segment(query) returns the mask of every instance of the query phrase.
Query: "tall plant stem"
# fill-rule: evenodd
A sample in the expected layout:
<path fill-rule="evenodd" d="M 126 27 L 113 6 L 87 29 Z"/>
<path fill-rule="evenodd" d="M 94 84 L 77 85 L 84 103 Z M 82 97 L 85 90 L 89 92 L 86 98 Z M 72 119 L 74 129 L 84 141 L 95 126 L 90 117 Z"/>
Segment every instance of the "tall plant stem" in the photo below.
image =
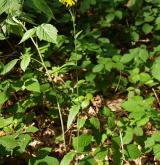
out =
<path fill-rule="evenodd" d="M 79 94 L 78 79 L 79 81 L 78 76 L 78 67 L 77 69 L 78 65 L 78 60 L 77 47 L 77 43 L 76 28 L 76 12 L 74 11 L 73 13 L 71 9 L 69 9 L 70 14 L 72 19 L 73 30 L 74 44 L 74 50 L 76 57 L 75 64 L 76 62 L 76 85 L 77 83 L 76 88 L 76 92 L 78 99 L 78 103 L 80 103 L 79 100 Z M 79 138 L 79 130 L 77 127 L 77 135 Z M 77 140 L 77 148 L 79 148 L 79 143 Z M 79 119 L 79 114 L 78 112 L 77 119 Z"/>
<path fill-rule="evenodd" d="M 76 67 L 78 66 L 78 59 L 77 48 L 77 44 L 76 29 L 76 16 L 75 18 L 76 13 L 75 12 L 73 13 L 70 8 L 69 10 L 72 20 L 73 30 L 74 44 L 74 50 L 76 57 L 75 64 L 76 62 Z M 77 68 L 76 69 L 76 77 L 78 83 L 78 72 Z M 77 91 L 77 94 L 79 94 L 78 86 L 76 87 Z"/>
<path fill-rule="evenodd" d="M 30 37 L 30 38 L 36 49 L 40 58 L 41 62 L 40 62 L 44 68 L 48 77 L 49 81 L 50 82 L 51 82 L 53 90 L 54 88 L 55 90 L 54 86 L 54 82 L 53 84 L 52 78 L 47 68 L 43 59 L 43 57 L 39 49 L 38 45 L 33 38 L 34 37 Z M 66 151 L 66 145 L 65 134 L 64 127 L 64 123 L 61 110 L 58 97 L 56 93 L 56 102 L 59 113 L 59 114 L 61 125 L 63 140 L 64 146 Z M 17 22 L 22 26 L 25 31 L 27 31 L 26 27 L 24 26 L 22 22 L 21 22 L 16 19 L 16 23 Z"/>

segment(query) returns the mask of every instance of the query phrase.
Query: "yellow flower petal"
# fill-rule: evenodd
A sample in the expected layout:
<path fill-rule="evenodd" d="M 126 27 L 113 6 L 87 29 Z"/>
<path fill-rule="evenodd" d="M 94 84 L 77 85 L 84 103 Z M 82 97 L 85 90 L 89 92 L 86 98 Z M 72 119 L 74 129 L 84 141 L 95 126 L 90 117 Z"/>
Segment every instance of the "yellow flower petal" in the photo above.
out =
<path fill-rule="evenodd" d="M 74 4 L 78 1 L 76 0 L 58 0 L 63 4 L 67 6 L 65 7 L 72 7 L 74 5 L 76 5 Z"/>

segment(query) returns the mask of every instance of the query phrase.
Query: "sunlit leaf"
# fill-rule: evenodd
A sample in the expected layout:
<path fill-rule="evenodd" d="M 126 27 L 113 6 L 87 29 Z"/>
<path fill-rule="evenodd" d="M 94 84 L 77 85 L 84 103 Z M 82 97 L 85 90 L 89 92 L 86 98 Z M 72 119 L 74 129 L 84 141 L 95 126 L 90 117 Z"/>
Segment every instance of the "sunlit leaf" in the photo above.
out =
<path fill-rule="evenodd" d="M 80 106 L 78 105 L 73 105 L 69 111 L 69 114 L 67 122 L 67 129 L 69 129 L 71 125 L 75 119 L 75 118 L 78 113 L 80 109 Z"/>
<path fill-rule="evenodd" d="M 23 69 L 24 73 L 29 64 L 31 60 L 31 56 L 28 54 L 26 54 L 22 56 L 22 59 L 20 64 L 22 71 Z"/>
<path fill-rule="evenodd" d="M 36 29 L 37 28 L 33 28 L 25 32 L 20 42 L 21 43 L 27 40 L 31 37 L 33 37 L 34 33 L 35 35 Z"/>
<path fill-rule="evenodd" d="M 18 61 L 20 59 L 15 59 L 13 60 L 12 60 L 4 66 L 2 72 L 0 74 L 3 75 L 4 75 L 11 71 L 14 67 Z"/>
<path fill-rule="evenodd" d="M 58 32 L 57 30 L 53 25 L 49 24 L 43 24 L 39 26 L 38 25 L 36 32 L 37 35 L 40 40 L 44 40 L 52 43 L 57 43 L 57 32 Z"/>
<path fill-rule="evenodd" d="M 30 91 L 36 92 L 40 92 L 40 85 L 37 79 L 31 78 L 33 79 L 30 79 L 26 81 L 25 82 L 25 88 Z"/>
<path fill-rule="evenodd" d="M 1 92 L 0 93 L 0 105 L 4 104 L 9 98 L 9 94 L 5 91 Z"/>
<path fill-rule="evenodd" d="M 92 136 L 91 135 L 83 134 L 77 137 L 74 137 L 73 140 L 73 146 L 75 149 L 76 150 L 82 152 L 80 151 L 84 151 L 88 149 L 86 148 L 90 145 L 92 138 Z"/>
<path fill-rule="evenodd" d="M 66 154 L 63 158 L 60 164 L 61 165 L 70 165 L 70 163 L 73 159 L 76 154 L 75 152 L 70 152 Z"/>

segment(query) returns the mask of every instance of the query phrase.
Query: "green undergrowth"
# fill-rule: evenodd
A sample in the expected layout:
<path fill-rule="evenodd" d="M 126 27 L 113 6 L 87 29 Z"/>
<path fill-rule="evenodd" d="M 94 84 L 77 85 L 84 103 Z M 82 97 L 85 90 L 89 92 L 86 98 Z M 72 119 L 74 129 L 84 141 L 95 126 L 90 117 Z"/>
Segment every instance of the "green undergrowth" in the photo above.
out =
<path fill-rule="evenodd" d="M 23 164 L 36 165 L 40 164 L 55 165 L 68 165 L 72 164 L 87 165 L 119 165 L 127 163 L 140 161 L 145 157 L 147 165 L 154 164 L 160 160 L 160 87 L 160 0 L 78 0 L 74 6 L 67 7 L 57 0 L 0 0 L 0 164 Z"/>

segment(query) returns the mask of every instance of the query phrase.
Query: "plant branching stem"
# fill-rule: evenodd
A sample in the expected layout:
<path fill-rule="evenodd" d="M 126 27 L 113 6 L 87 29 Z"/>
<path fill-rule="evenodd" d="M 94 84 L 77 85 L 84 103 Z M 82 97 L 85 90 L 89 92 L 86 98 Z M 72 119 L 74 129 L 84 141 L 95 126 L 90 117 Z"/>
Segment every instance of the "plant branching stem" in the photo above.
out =
<path fill-rule="evenodd" d="M 52 85 L 53 90 L 54 89 L 54 85 L 52 79 L 52 78 L 47 68 L 43 59 L 43 57 L 39 49 L 38 45 L 33 38 L 34 37 L 30 37 L 30 38 L 36 49 L 40 58 L 41 62 L 39 62 L 44 68 L 48 77 L 50 83 L 51 81 Z M 64 123 L 62 115 L 61 108 L 59 102 L 59 100 L 57 94 L 56 95 L 56 102 L 59 113 L 59 114 L 61 125 L 63 140 L 64 146 L 66 151 L 66 145 L 65 134 L 64 127 Z M 18 21 L 21 25 L 25 31 L 27 31 L 26 27 L 22 24 L 24 23 Z"/>

